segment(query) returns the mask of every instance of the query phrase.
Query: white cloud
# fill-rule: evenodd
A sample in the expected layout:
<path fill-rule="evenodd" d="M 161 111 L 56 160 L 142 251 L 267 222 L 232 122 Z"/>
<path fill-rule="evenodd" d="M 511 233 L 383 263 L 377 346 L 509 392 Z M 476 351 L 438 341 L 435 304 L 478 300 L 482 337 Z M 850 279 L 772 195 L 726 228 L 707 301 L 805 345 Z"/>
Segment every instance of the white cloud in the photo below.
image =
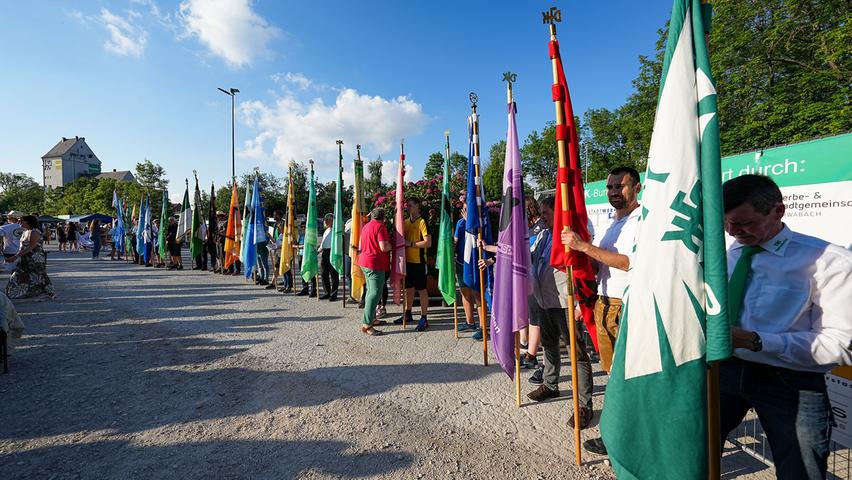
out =
<path fill-rule="evenodd" d="M 288 72 L 286 73 L 276 73 L 270 76 L 272 80 L 277 83 L 285 83 L 293 85 L 302 90 L 306 90 L 312 86 L 313 84 L 312 80 L 308 79 L 304 74 Z"/>
<path fill-rule="evenodd" d="M 267 43 L 281 34 L 281 30 L 271 25 L 267 21 L 252 10 L 249 0 L 186 0 L 180 4 L 180 17 L 183 23 L 186 36 L 196 36 L 214 54 L 224 59 L 229 66 L 237 68 L 250 64 L 258 54 L 265 54 Z"/>
<path fill-rule="evenodd" d="M 123 17 L 114 14 L 105 8 L 101 8 L 99 20 L 110 34 L 110 38 L 104 43 L 104 48 L 108 51 L 120 55 L 127 56 L 140 57 L 144 52 L 147 42 L 148 33 L 133 22 L 140 17 L 139 12 L 129 11 L 127 17 Z M 75 12 L 73 15 L 77 16 L 79 12 Z"/>
<path fill-rule="evenodd" d="M 386 184 L 395 185 L 397 179 L 399 164 L 399 160 L 388 161 L 382 160 L 382 181 Z M 348 165 L 344 162 L 343 182 L 344 186 L 354 185 L 354 164 L 351 160 Z M 405 166 L 404 180 L 408 182 L 412 181 L 413 166 L 407 163 Z M 364 164 L 364 181 L 368 179 L 369 174 L 367 170 L 367 164 L 371 161 L 362 157 Z"/>
<path fill-rule="evenodd" d="M 362 154 L 369 153 L 373 155 L 384 154 L 396 148 L 401 138 L 419 133 L 429 120 L 421 105 L 409 98 L 402 96 L 390 99 L 362 94 L 353 89 L 345 88 L 339 91 L 333 104 L 326 104 L 320 97 L 309 101 L 301 101 L 292 95 L 285 95 L 269 103 L 255 100 L 241 102 L 239 106 L 240 121 L 257 132 L 254 138 L 246 142 L 238 154 L 243 157 L 261 161 L 274 160 L 284 168 L 292 157 L 304 163 L 309 157 L 314 159 L 318 175 L 328 179 L 336 177 L 337 153 L 336 139 L 344 140 L 345 169 L 350 170 L 356 142 L 362 144 Z M 386 161 L 382 176 L 387 179 L 395 178 L 395 161 Z"/>

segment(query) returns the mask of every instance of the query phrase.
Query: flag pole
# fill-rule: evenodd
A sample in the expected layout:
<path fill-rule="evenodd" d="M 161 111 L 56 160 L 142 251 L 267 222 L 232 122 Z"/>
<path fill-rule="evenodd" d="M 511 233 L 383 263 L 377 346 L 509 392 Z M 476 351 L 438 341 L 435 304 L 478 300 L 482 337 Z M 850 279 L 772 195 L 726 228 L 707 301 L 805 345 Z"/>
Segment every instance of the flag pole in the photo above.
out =
<path fill-rule="evenodd" d="M 574 299 L 573 270 L 572 265 L 567 265 L 565 270 L 567 278 L 567 317 L 570 348 L 574 426 L 575 461 L 577 465 L 582 465 L 581 434 L 579 420 L 579 407 L 576 333 Z M 556 42 L 556 23 L 561 21 L 561 11 L 553 6 L 549 11 L 543 12 L 543 23 L 549 24 L 550 42 Z M 554 95 L 557 128 L 565 125 L 566 121 L 564 113 L 564 95 Z M 558 154 L 558 167 L 561 172 L 567 171 L 567 148 L 565 140 L 557 138 Z M 567 184 L 558 189 L 563 215 L 567 215 L 570 210 L 567 188 Z M 556 58 L 552 56 L 552 73 L 554 86 L 559 85 L 558 65 Z M 565 252 L 569 252 L 569 247 L 565 245 Z M 556 183 L 560 183 L 559 174 Z M 562 225 L 567 225 L 568 221 L 564 221 Z M 554 234 L 561 234 L 561 232 L 554 232 Z"/>
<path fill-rule="evenodd" d="M 471 92 L 469 96 L 471 103 L 472 132 L 475 179 L 475 190 L 477 197 L 477 206 L 480 210 L 476 215 L 481 215 L 481 206 L 479 202 L 482 196 L 480 181 L 480 166 L 479 161 L 480 155 L 479 132 L 479 123 L 477 111 L 477 104 L 478 98 L 475 93 Z M 488 349 L 487 345 L 488 333 L 486 330 L 487 307 L 485 303 L 485 273 L 483 269 L 479 269 L 480 289 L 480 326 L 482 333 L 483 359 L 483 365 L 488 366 Z M 480 225 L 477 231 L 477 244 L 479 259 L 484 259 L 483 250 L 480 244 L 482 240 L 482 225 L 480 220 Z"/>
<path fill-rule="evenodd" d="M 458 332 L 458 303 L 457 296 L 455 296 L 453 304 L 454 324 L 454 335 L 456 339 L 459 337 Z M 449 137 L 450 131 L 445 129 L 445 150 L 446 154 L 445 161 L 449 167 L 450 157 L 450 142 Z M 453 272 L 454 280 L 455 278 L 455 268 Z M 448 172 L 451 170 L 447 167 L 446 171 Z M 450 212 L 452 212 L 452 207 L 450 207 Z M 453 216 L 449 217 L 451 221 Z M 452 226 L 452 221 L 450 223 Z"/>
<path fill-rule="evenodd" d="M 402 321 L 402 328 L 406 330 L 407 324 L 407 317 L 406 313 L 407 299 L 407 290 L 405 287 L 405 277 L 403 277 L 399 283 L 401 290 L 402 306 L 403 310 Z M 400 145 L 400 163 L 399 167 L 402 174 L 402 178 L 404 179 L 404 161 L 405 157 L 404 152 L 404 139 L 402 139 Z"/>
<path fill-rule="evenodd" d="M 515 383 L 515 399 L 516 407 L 520 408 L 521 404 L 521 392 L 520 369 L 520 332 L 514 332 L 514 349 L 515 371 L 514 379 Z M 507 83 L 507 103 L 511 109 L 513 106 L 513 93 L 512 84 L 516 79 L 516 75 L 510 72 L 506 72 L 504 75 L 504 79 Z"/>
<path fill-rule="evenodd" d="M 342 305 L 345 310 L 346 306 L 346 277 L 345 258 L 346 252 L 342 252 L 344 256 L 343 261 L 344 270 L 340 276 L 341 277 L 342 295 Z M 342 149 L 343 141 L 341 140 L 336 140 L 339 150 L 339 155 L 338 168 L 341 173 L 343 170 L 342 162 L 343 160 Z M 344 245 L 345 229 L 341 231 L 340 246 Z M 338 199 L 341 203 L 341 212 L 343 211 L 342 206 L 343 201 L 342 196 Z M 343 217 L 337 220 L 343 223 Z M 342 193 L 342 183 L 339 187 Z M 336 206 L 334 210 L 337 210 Z"/>
<path fill-rule="evenodd" d="M 710 362 L 708 367 L 707 376 L 707 401 L 708 467 L 708 480 L 719 480 L 721 477 L 721 470 L 722 442 L 720 442 L 721 434 L 720 403 L 720 393 L 719 362 Z M 705 32 L 705 44 L 707 48 L 708 56 L 710 51 L 709 40 L 709 27 Z M 709 8 L 709 0 L 699 0 L 703 8 Z"/>

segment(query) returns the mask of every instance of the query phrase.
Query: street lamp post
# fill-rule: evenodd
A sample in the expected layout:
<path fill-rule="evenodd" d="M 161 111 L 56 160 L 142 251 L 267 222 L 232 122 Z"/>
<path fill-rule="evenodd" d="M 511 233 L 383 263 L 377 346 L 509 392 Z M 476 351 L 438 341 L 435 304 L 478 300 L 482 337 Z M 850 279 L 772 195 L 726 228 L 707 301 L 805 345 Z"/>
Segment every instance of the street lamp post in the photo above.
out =
<path fill-rule="evenodd" d="M 232 101 L 232 178 L 235 178 L 235 97 L 236 93 L 239 93 L 239 90 L 235 88 L 231 88 L 227 90 L 217 87 L 219 91 L 223 92 L 225 94 L 230 96 Z"/>

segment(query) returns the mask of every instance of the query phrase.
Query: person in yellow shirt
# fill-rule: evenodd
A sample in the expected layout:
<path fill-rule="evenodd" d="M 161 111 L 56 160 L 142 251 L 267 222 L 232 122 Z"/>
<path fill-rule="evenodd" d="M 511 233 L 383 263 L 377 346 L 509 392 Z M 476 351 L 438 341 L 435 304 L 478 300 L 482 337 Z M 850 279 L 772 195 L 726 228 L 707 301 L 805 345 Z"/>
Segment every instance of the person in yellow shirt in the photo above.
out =
<path fill-rule="evenodd" d="M 419 198 L 411 197 L 406 200 L 406 208 L 409 215 L 404 224 L 404 232 L 406 251 L 406 273 L 405 282 L 406 294 L 404 315 L 407 322 L 413 322 L 412 311 L 415 290 L 419 292 L 421 313 L 421 317 L 417 324 L 416 331 L 425 331 L 428 327 L 427 315 L 429 299 L 426 284 L 427 267 L 426 260 L 426 250 L 431 247 L 432 242 L 425 221 L 420 215 L 421 202 Z M 394 321 L 395 324 L 403 324 L 403 317 Z"/>

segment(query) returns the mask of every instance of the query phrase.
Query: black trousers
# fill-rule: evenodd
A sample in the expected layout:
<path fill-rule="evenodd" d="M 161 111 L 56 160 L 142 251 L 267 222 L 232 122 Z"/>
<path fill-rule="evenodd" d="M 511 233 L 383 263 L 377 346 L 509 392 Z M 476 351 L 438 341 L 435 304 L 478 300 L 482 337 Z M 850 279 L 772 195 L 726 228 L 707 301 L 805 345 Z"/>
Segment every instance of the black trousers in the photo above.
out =
<path fill-rule="evenodd" d="M 323 249 L 321 257 L 322 277 L 322 282 L 325 293 L 331 296 L 336 296 L 338 291 L 339 275 L 330 263 L 330 249 Z"/>

